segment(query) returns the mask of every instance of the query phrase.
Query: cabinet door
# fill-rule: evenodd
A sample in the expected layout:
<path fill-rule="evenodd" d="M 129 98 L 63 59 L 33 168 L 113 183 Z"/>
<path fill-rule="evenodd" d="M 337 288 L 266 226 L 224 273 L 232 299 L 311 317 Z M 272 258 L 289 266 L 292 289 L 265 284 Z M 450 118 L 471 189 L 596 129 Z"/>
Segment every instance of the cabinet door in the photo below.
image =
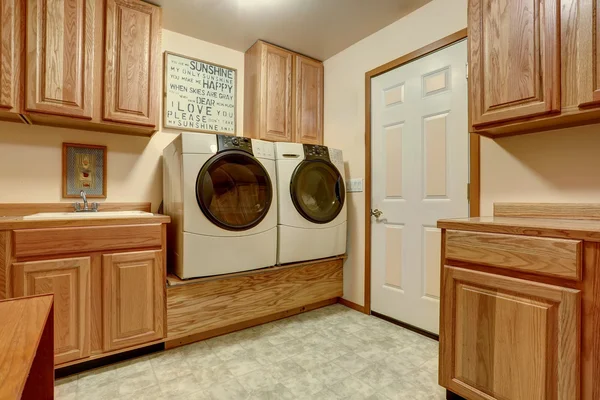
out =
<path fill-rule="evenodd" d="M 20 69 L 21 67 L 21 49 L 23 45 L 23 38 L 21 34 L 23 11 L 22 2 L 19 0 L 0 0 L 0 110 L 4 111 L 19 112 L 19 107 L 20 91 L 22 86 Z"/>
<path fill-rule="evenodd" d="M 160 70 L 160 8 L 137 0 L 107 0 L 106 8 L 104 84 L 104 101 L 103 120 L 149 126 L 156 126 L 159 106 L 159 87 L 161 83 Z"/>
<path fill-rule="evenodd" d="M 261 88 L 261 115 L 260 138 L 273 141 L 292 141 L 292 53 L 276 47 L 264 44 L 262 50 L 261 63 L 262 61 Z"/>
<path fill-rule="evenodd" d="M 323 144 L 323 63 L 301 56 L 295 56 L 295 97 L 294 138 L 295 142 L 310 144 Z"/>
<path fill-rule="evenodd" d="M 549 399 L 575 400 L 580 386 L 579 365 L 580 311 L 580 291 L 458 268 L 444 267 L 442 282 L 442 311 L 440 341 L 440 384 L 460 395 L 475 400 L 507 399 L 538 400 Z"/>
<path fill-rule="evenodd" d="M 469 82 L 472 125 L 478 126 L 545 114 L 560 111 L 560 33 L 558 0 L 469 0 Z"/>
<path fill-rule="evenodd" d="M 160 250 L 103 255 L 103 299 L 104 351 L 110 351 L 162 338 L 164 333 L 165 293 L 165 279 L 162 252 Z"/>
<path fill-rule="evenodd" d="M 579 5 L 577 41 L 579 66 L 577 79 L 580 101 L 579 103 L 580 107 L 600 107 L 600 0 L 587 0 L 576 3 Z"/>
<path fill-rule="evenodd" d="M 54 324 L 55 364 L 60 364 L 90 356 L 90 317 L 91 313 L 90 276 L 90 258 L 86 257 L 42 261 L 22 262 L 13 264 L 13 295 L 17 297 L 53 293 L 54 297 Z"/>
<path fill-rule="evenodd" d="M 95 39 L 94 34 L 95 1 L 75 0 L 27 0 L 27 52 L 26 109 L 29 111 L 91 119 L 92 115 L 92 100 L 94 80 L 93 72 Z"/>

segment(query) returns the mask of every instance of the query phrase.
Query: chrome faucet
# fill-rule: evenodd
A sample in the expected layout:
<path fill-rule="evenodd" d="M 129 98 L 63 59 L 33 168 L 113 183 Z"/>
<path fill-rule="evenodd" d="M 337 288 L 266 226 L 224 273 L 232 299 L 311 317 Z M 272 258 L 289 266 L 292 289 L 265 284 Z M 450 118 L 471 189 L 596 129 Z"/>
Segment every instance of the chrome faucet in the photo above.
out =
<path fill-rule="evenodd" d="M 87 198 L 86 192 L 82 189 L 80 192 L 80 197 L 82 198 L 83 202 L 83 209 L 81 209 L 81 207 L 79 203 L 74 203 L 75 212 L 97 212 L 98 210 L 98 203 L 92 203 L 91 208 L 89 208 Z"/>
<path fill-rule="evenodd" d="M 84 209 L 82 210 L 86 211 L 89 210 L 88 205 L 87 198 L 86 194 L 84 190 L 81 190 L 80 193 L 80 197 L 82 198 L 84 206 Z"/>

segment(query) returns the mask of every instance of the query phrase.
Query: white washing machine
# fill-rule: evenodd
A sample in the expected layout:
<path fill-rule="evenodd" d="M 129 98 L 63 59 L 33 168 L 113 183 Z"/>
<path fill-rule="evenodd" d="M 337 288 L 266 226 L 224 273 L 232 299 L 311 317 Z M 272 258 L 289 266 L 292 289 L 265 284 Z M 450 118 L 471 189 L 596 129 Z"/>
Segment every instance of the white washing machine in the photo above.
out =
<path fill-rule="evenodd" d="M 277 171 L 277 181 L 279 205 L 278 234 L 278 264 L 323 258 L 346 253 L 347 215 L 345 196 L 344 165 L 341 151 L 323 146 L 289 143 L 276 143 L 275 148 Z"/>
<path fill-rule="evenodd" d="M 177 275 L 182 279 L 224 274 L 272 266 L 276 264 L 277 240 L 277 211 L 276 174 L 273 143 L 235 136 L 193 133 L 181 133 L 163 152 L 163 170 L 164 212 L 173 219 L 168 226 L 168 241 L 169 262 Z"/>

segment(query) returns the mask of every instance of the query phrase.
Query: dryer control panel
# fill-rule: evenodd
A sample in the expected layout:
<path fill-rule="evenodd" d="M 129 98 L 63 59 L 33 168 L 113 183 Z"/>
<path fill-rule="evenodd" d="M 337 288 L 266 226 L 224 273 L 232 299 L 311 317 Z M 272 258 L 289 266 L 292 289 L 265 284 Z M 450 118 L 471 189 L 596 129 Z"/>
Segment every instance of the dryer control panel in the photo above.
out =
<path fill-rule="evenodd" d="M 328 149 L 326 146 L 314 145 L 303 144 L 304 154 L 306 160 L 320 160 L 331 161 L 330 158 Z"/>
<path fill-rule="evenodd" d="M 241 150 L 253 155 L 252 144 L 251 139 L 243 137 L 232 136 L 224 135 L 217 135 L 218 145 L 218 152 L 226 150 Z"/>

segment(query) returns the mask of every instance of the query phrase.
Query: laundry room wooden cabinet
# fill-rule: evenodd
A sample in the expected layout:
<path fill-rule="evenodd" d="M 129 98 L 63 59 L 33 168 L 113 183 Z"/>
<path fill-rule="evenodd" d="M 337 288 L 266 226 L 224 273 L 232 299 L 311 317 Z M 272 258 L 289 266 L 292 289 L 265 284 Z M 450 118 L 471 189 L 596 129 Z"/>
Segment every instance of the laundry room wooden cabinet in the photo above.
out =
<path fill-rule="evenodd" d="M 20 217 L 0 217 L 0 298 L 6 298 L 46 294 L 54 294 L 55 365 L 59 367 L 97 358 L 143 345 L 161 342 L 166 335 L 166 224 L 170 221 L 169 217 L 151 214 L 140 217 L 122 218 L 86 218 L 66 220 L 27 220 Z"/>
<path fill-rule="evenodd" d="M 596 0 L 571 0 L 553 1 L 531 0 L 526 2 L 510 1 L 501 6 L 498 2 L 490 3 L 484 0 L 469 0 L 468 14 L 469 46 L 469 100 L 471 132 L 491 137 L 498 137 L 593 123 L 600 121 L 600 60 L 597 40 L 598 30 L 597 16 L 600 2 Z"/>
<path fill-rule="evenodd" d="M 295 62 L 294 78 L 295 92 L 294 127 L 294 137 L 296 142 L 308 144 L 323 144 L 323 105 L 324 97 L 323 93 L 324 87 L 323 81 L 324 75 L 323 63 L 314 60 L 300 55 L 295 55 Z"/>
<path fill-rule="evenodd" d="M 54 293 L 55 344 L 54 355 L 56 365 L 90 356 L 90 337 L 91 295 L 90 257 L 76 257 L 74 258 L 58 258 L 50 260 L 19 262 L 13 264 L 13 296 L 18 297 Z"/>
<path fill-rule="evenodd" d="M 164 264 L 162 251 L 158 250 L 137 252 L 108 254 L 103 255 L 103 306 L 104 350 L 114 350 L 162 338 L 164 331 L 165 278 L 162 266 Z"/>
<path fill-rule="evenodd" d="M 20 0 L 4 0 L 0 2 L 0 114 L 0 120 L 4 120 L 22 122 L 19 113 L 21 110 L 21 105 L 23 93 L 22 76 L 22 66 L 24 43 L 24 3 Z"/>
<path fill-rule="evenodd" d="M 105 25 L 104 94 L 103 121 L 147 126 L 151 128 L 157 127 L 160 104 L 161 59 L 160 54 L 160 8 L 147 3 L 133 0 L 107 0 Z"/>
<path fill-rule="evenodd" d="M 442 231 L 440 322 L 439 385 L 469 400 L 531 399 L 592 400 L 600 398 L 600 339 L 597 328 L 600 324 L 600 229 L 600 204 L 535 204 L 503 203 L 494 205 L 494 216 L 441 220 L 437 225 Z"/>
<path fill-rule="evenodd" d="M 93 68 L 95 60 L 94 47 L 96 46 L 95 27 L 96 15 L 101 13 L 101 2 L 94 0 L 88 2 L 65 0 L 49 4 L 44 0 L 27 0 L 27 52 L 26 111 L 88 119 L 92 119 L 93 97 Z"/>
<path fill-rule="evenodd" d="M 323 138 L 323 66 L 321 62 L 262 41 L 258 41 L 245 53 L 245 83 L 244 136 L 272 141 L 282 141 L 312 144 L 322 144 Z"/>
<path fill-rule="evenodd" d="M 26 88 L 22 115 L 29 123 L 139 135 L 151 135 L 158 127 L 161 75 L 160 41 L 161 29 L 161 8 L 139 0 L 60 0 L 49 3 L 44 0 L 25 0 L 26 7 L 25 36 L 26 58 L 22 56 L 21 61 L 26 63 L 24 80 L 21 84 Z"/>

